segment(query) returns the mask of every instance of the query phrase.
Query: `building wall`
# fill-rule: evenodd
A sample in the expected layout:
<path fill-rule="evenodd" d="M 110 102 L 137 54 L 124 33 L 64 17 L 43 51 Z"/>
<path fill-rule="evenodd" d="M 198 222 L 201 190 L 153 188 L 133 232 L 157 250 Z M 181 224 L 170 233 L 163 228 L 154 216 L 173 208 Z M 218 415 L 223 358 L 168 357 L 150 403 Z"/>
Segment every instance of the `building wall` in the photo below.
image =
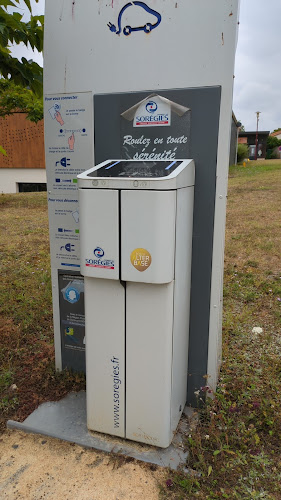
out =
<path fill-rule="evenodd" d="M 238 143 L 243 143 L 243 144 L 247 143 L 249 150 L 249 160 L 255 160 L 256 152 L 255 144 L 256 142 L 256 132 L 250 132 L 241 132 L 238 139 Z M 269 131 L 258 131 L 258 144 L 257 159 L 266 159 L 267 140 L 269 135 Z"/>
<path fill-rule="evenodd" d="M 281 138 L 281 131 L 277 131 L 279 132 L 274 132 L 270 134 L 270 136 L 275 137 L 280 140 Z"/>
<path fill-rule="evenodd" d="M 44 142 L 44 131 L 43 120 L 36 124 L 26 119 L 26 114 L 18 113 L 0 118 L 0 145 L 6 150 L 7 156 L 0 154 L 0 168 L 28 168 L 45 169 Z"/>
<path fill-rule="evenodd" d="M 5 150 L 7 154 L 6 156 L 0 153 L 0 193 L 14 193 L 18 192 L 18 183 L 46 183 L 46 177 L 44 147 L 44 130 L 43 119 L 36 124 L 26 119 L 26 114 L 20 113 L 15 113 L 5 117 L 0 117 L 0 144 Z"/>
<path fill-rule="evenodd" d="M 0 168 L 0 193 L 18 193 L 18 183 L 46 183 L 46 170 L 41 168 L 28 168 L 24 169 L 20 168 Z"/>

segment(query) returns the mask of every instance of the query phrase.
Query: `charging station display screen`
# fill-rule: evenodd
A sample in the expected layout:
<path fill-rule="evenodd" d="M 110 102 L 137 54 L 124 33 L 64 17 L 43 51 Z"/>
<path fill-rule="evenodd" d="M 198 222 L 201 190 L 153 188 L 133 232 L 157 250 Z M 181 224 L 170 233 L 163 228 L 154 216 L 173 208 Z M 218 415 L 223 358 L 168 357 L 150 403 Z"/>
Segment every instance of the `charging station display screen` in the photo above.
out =
<path fill-rule="evenodd" d="M 118 161 L 114 161 L 94 171 L 91 172 L 86 176 L 91 177 L 106 177 L 141 178 L 156 178 L 169 176 L 182 162 L 177 160 L 167 161 L 124 161 L 120 160 Z"/>

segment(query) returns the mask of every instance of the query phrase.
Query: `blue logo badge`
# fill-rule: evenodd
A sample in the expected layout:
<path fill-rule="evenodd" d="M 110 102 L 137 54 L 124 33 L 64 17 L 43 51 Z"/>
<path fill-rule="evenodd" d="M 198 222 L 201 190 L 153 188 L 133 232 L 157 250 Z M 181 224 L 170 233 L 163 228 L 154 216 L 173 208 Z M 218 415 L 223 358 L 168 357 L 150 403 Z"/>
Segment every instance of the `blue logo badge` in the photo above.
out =
<path fill-rule="evenodd" d="M 139 31 L 143 31 L 148 34 L 160 24 L 161 20 L 161 14 L 151 8 L 144 2 L 135 0 L 128 3 L 122 8 L 118 16 L 118 30 L 115 25 L 109 22 L 107 26 L 109 27 L 110 31 L 118 35 L 122 32 L 122 18 L 123 14 L 127 8 L 135 6 L 139 6 L 140 7 L 150 14 L 156 17 L 156 22 L 152 24 L 149 22 L 142 26 L 132 27 L 128 25 L 123 28 L 123 34 L 126 36 L 130 35 L 133 32 Z"/>
<path fill-rule="evenodd" d="M 97 247 L 94 251 L 94 255 L 98 258 L 100 258 L 104 256 L 105 252 L 99 247 Z"/>
<path fill-rule="evenodd" d="M 79 291 L 75 288 L 71 286 L 65 290 L 65 297 L 68 302 L 72 304 L 73 304 L 79 301 L 80 297 L 80 295 Z"/>
<path fill-rule="evenodd" d="M 154 101 L 150 101 L 146 104 L 146 108 L 147 112 L 152 113 L 156 112 L 158 108 L 157 104 Z"/>

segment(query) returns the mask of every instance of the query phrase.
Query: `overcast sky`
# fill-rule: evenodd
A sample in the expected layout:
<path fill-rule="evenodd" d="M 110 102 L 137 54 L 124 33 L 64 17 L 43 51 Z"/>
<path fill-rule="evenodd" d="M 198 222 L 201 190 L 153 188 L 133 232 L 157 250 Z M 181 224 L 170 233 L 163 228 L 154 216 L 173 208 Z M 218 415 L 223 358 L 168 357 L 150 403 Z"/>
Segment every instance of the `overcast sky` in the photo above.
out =
<path fill-rule="evenodd" d="M 240 23 L 236 56 L 233 109 L 236 116 L 242 123 L 248 131 L 256 129 L 256 111 L 260 111 L 259 130 L 273 130 L 281 126 L 281 63 L 280 59 L 281 43 L 281 0 L 271 0 L 267 2 L 263 0 L 241 0 L 240 9 Z M 32 58 L 42 65 L 42 58 L 24 49 L 14 51 L 17 57 L 25 56 L 29 59 Z M 44 10 L 44 0 L 40 0 L 38 4 L 32 0 L 34 14 L 42 14 Z"/>
<path fill-rule="evenodd" d="M 281 43 L 281 0 L 276 0 L 241 0 L 240 15 L 240 22 L 236 55 L 235 76 L 233 110 L 236 116 L 243 124 L 248 131 L 256 129 L 256 111 L 261 111 L 259 126 L 259 130 L 273 130 L 281 126 L 281 63 L 280 59 Z"/>

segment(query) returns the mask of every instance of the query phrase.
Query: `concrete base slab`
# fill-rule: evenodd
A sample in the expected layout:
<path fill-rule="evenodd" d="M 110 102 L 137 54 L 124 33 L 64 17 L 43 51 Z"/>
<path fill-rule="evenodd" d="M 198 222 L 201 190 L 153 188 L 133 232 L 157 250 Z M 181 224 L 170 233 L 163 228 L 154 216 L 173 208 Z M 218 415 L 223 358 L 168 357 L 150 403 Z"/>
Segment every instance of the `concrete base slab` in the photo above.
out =
<path fill-rule="evenodd" d="M 186 407 L 184 411 L 176 433 L 172 443 L 168 448 L 164 449 L 146 445 L 102 434 L 89 431 L 86 424 L 86 394 L 84 390 L 77 393 L 70 393 L 63 399 L 57 402 L 48 402 L 42 404 L 28 417 L 22 423 L 10 420 L 6 423 L 9 429 L 15 429 L 27 432 L 40 434 L 74 443 L 88 448 L 92 448 L 110 453 L 115 453 L 131 457 L 138 460 L 170 468 L 175 470 L 185 465 L 188 454 L 183 443 L 183 438 L 189 431 L 189 419 L 192 415 L 192 409 Z"/>

